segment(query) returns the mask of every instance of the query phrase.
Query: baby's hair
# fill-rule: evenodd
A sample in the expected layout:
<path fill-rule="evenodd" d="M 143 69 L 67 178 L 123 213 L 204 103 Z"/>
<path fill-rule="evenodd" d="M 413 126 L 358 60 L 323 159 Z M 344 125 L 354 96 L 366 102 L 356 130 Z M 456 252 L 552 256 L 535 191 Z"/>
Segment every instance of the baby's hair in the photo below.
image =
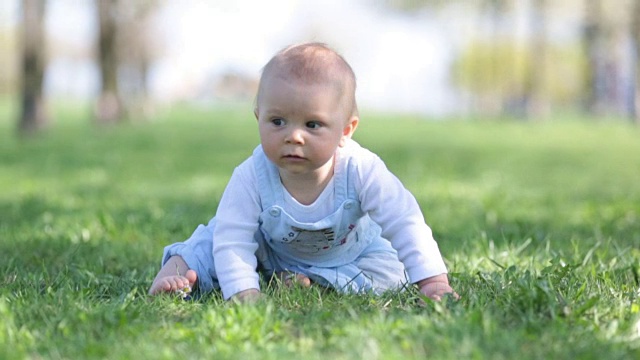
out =
<path fill-rule="evenodd" d="M 263 68 L 256 100 L 256 106 L 262 90 L 263 80 L 268 76 L 287 76 L 304 83 L 314 83 L 329 82 L 334 83 L 341 92 L 341 96 L 345 96 L 352 110 L 352 115 L 357 115 L 358 111 L 355 98 L 356 82 L 355 74 L 351 67 L 341 55 L 324 43 L 314 42 L 289 46 L 278 52 Z"/>

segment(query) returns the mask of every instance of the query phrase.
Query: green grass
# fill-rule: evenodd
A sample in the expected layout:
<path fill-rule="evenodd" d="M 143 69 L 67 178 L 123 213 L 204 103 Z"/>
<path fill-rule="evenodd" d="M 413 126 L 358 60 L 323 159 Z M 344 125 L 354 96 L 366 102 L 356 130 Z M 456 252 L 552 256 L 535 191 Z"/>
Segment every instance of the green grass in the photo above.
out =
<path fill-rule="evenodd" d="M 471 121 L 431 122 L 409 117 L 365 116 L 357 133 L 357 140 L 377 153 L 417 197 L 451 270 L 450 280 L 463 299 L 419 306 L 415 289 L 381 296 L 348 296 L 314 290 L 268 288 L 269 299 L 252 307 L 225 303 L 217 293 L 199 302 L 183 302 L 168 297 L 152 298 L 145 294 L 158 268 L 163 245 L 186 238 L 197 225 L 210 219 L 234 167 L 249 155 L 259 140 L 251 111 L 186 109 L 164 112 L 153 121 L 108 128 L 93 127 L 84 112 L 57 109 L 54 127 L 34 139 L 15 138 L 10 107 L 2 106 L 0 116 L 0 358 L 111 358 L 380 359 L 411 358 L 480 359 L 625 359 L 640 358 L 640 129 L 621 123 L 554 121 L 545 124 Z"/>

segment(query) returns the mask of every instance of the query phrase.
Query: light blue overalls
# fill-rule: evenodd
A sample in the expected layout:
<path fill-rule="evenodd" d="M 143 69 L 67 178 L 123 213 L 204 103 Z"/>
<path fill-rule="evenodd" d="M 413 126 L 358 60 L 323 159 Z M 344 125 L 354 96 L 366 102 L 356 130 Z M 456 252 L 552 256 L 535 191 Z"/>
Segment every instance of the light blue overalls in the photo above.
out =
<path fill-rule="evenodd" d="M 257 176 L 259 193 L 263 209 L 259 217 L 259 230 L 253 237 L 260 244 L 256 254 L 261 272 L 270 275 L 274 272 L 286 270 L 304 274 L 317 283 L 344 292 L 382 292 L 386 290 L 400 288 L 407 280 L 403 265 L 398 259 L 397 253 L 388 240 L 381 238 L 381 228 L 362 212 L 352 177 L 357 176 L 355 167 L 348 158 L 337 156 L 333 179 L 335 212 L 315 223 L 298 222 L 285 211 L 284 188 L 281 183 L 277 167 L 263 154 L 262 147 L 258 145 L 253 154 L 253 160 Z M 198 290 L 203 293 L 219 288 L 212 254 L 214 229 L 216 221 L 215 216 L 207 226 L 200 225 L 187 241 L 173 244 L 164 248 L 163 265 L 171 256 L 180 255 L 191 269 L 195 270 L 198 275 Z"/>

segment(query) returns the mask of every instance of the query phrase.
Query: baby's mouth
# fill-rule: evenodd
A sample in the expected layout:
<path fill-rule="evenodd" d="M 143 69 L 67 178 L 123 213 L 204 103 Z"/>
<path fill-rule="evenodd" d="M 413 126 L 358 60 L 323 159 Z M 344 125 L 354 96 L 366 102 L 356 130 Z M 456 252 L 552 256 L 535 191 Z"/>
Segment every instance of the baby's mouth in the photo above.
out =
<path fill-rule="evenodd" d="M 284 155 L 283 157 L 287 159 L 300 160 L 304 159 L 304 157 L 297 155 L 289 154 L 291 155 Z"/>

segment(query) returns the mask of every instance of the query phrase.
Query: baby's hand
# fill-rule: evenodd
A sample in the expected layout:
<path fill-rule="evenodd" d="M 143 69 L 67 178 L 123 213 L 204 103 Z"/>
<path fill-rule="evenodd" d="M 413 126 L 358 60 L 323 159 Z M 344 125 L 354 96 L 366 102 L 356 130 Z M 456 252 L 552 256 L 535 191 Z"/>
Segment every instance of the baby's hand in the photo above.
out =
<path fill-rule="evenodd" d="M 243 304 L 253 304 L 260 300 L 263 296 L 261 292 L 257 289 L 249 289 L 238 292 L 229 299 L 232 301 Z"/>
<path fill-rule="evenodd" d="M 188 270 L 184 276 L 178 275 L 171 275 L 158 278 L 154 281 L 149 291 L 149 294 L 154 295 L 170 292 L 174 292 L 178 293 L 186 288 L 192 289 L 197 279 L 196 273 L 192 270 Z"/>
<path fill-rule="evenodd" d="M 435 301 L 441 301 L 442 297 L 447 294 L 451 294 L 456 300 L 459 299 L 459 295 L 451 288 L 449 284 L 447 274 L 441 274 L 436 276 L 429 278 L 421 280 L 418 284 L 421 293 L 426 296 Z"/>

